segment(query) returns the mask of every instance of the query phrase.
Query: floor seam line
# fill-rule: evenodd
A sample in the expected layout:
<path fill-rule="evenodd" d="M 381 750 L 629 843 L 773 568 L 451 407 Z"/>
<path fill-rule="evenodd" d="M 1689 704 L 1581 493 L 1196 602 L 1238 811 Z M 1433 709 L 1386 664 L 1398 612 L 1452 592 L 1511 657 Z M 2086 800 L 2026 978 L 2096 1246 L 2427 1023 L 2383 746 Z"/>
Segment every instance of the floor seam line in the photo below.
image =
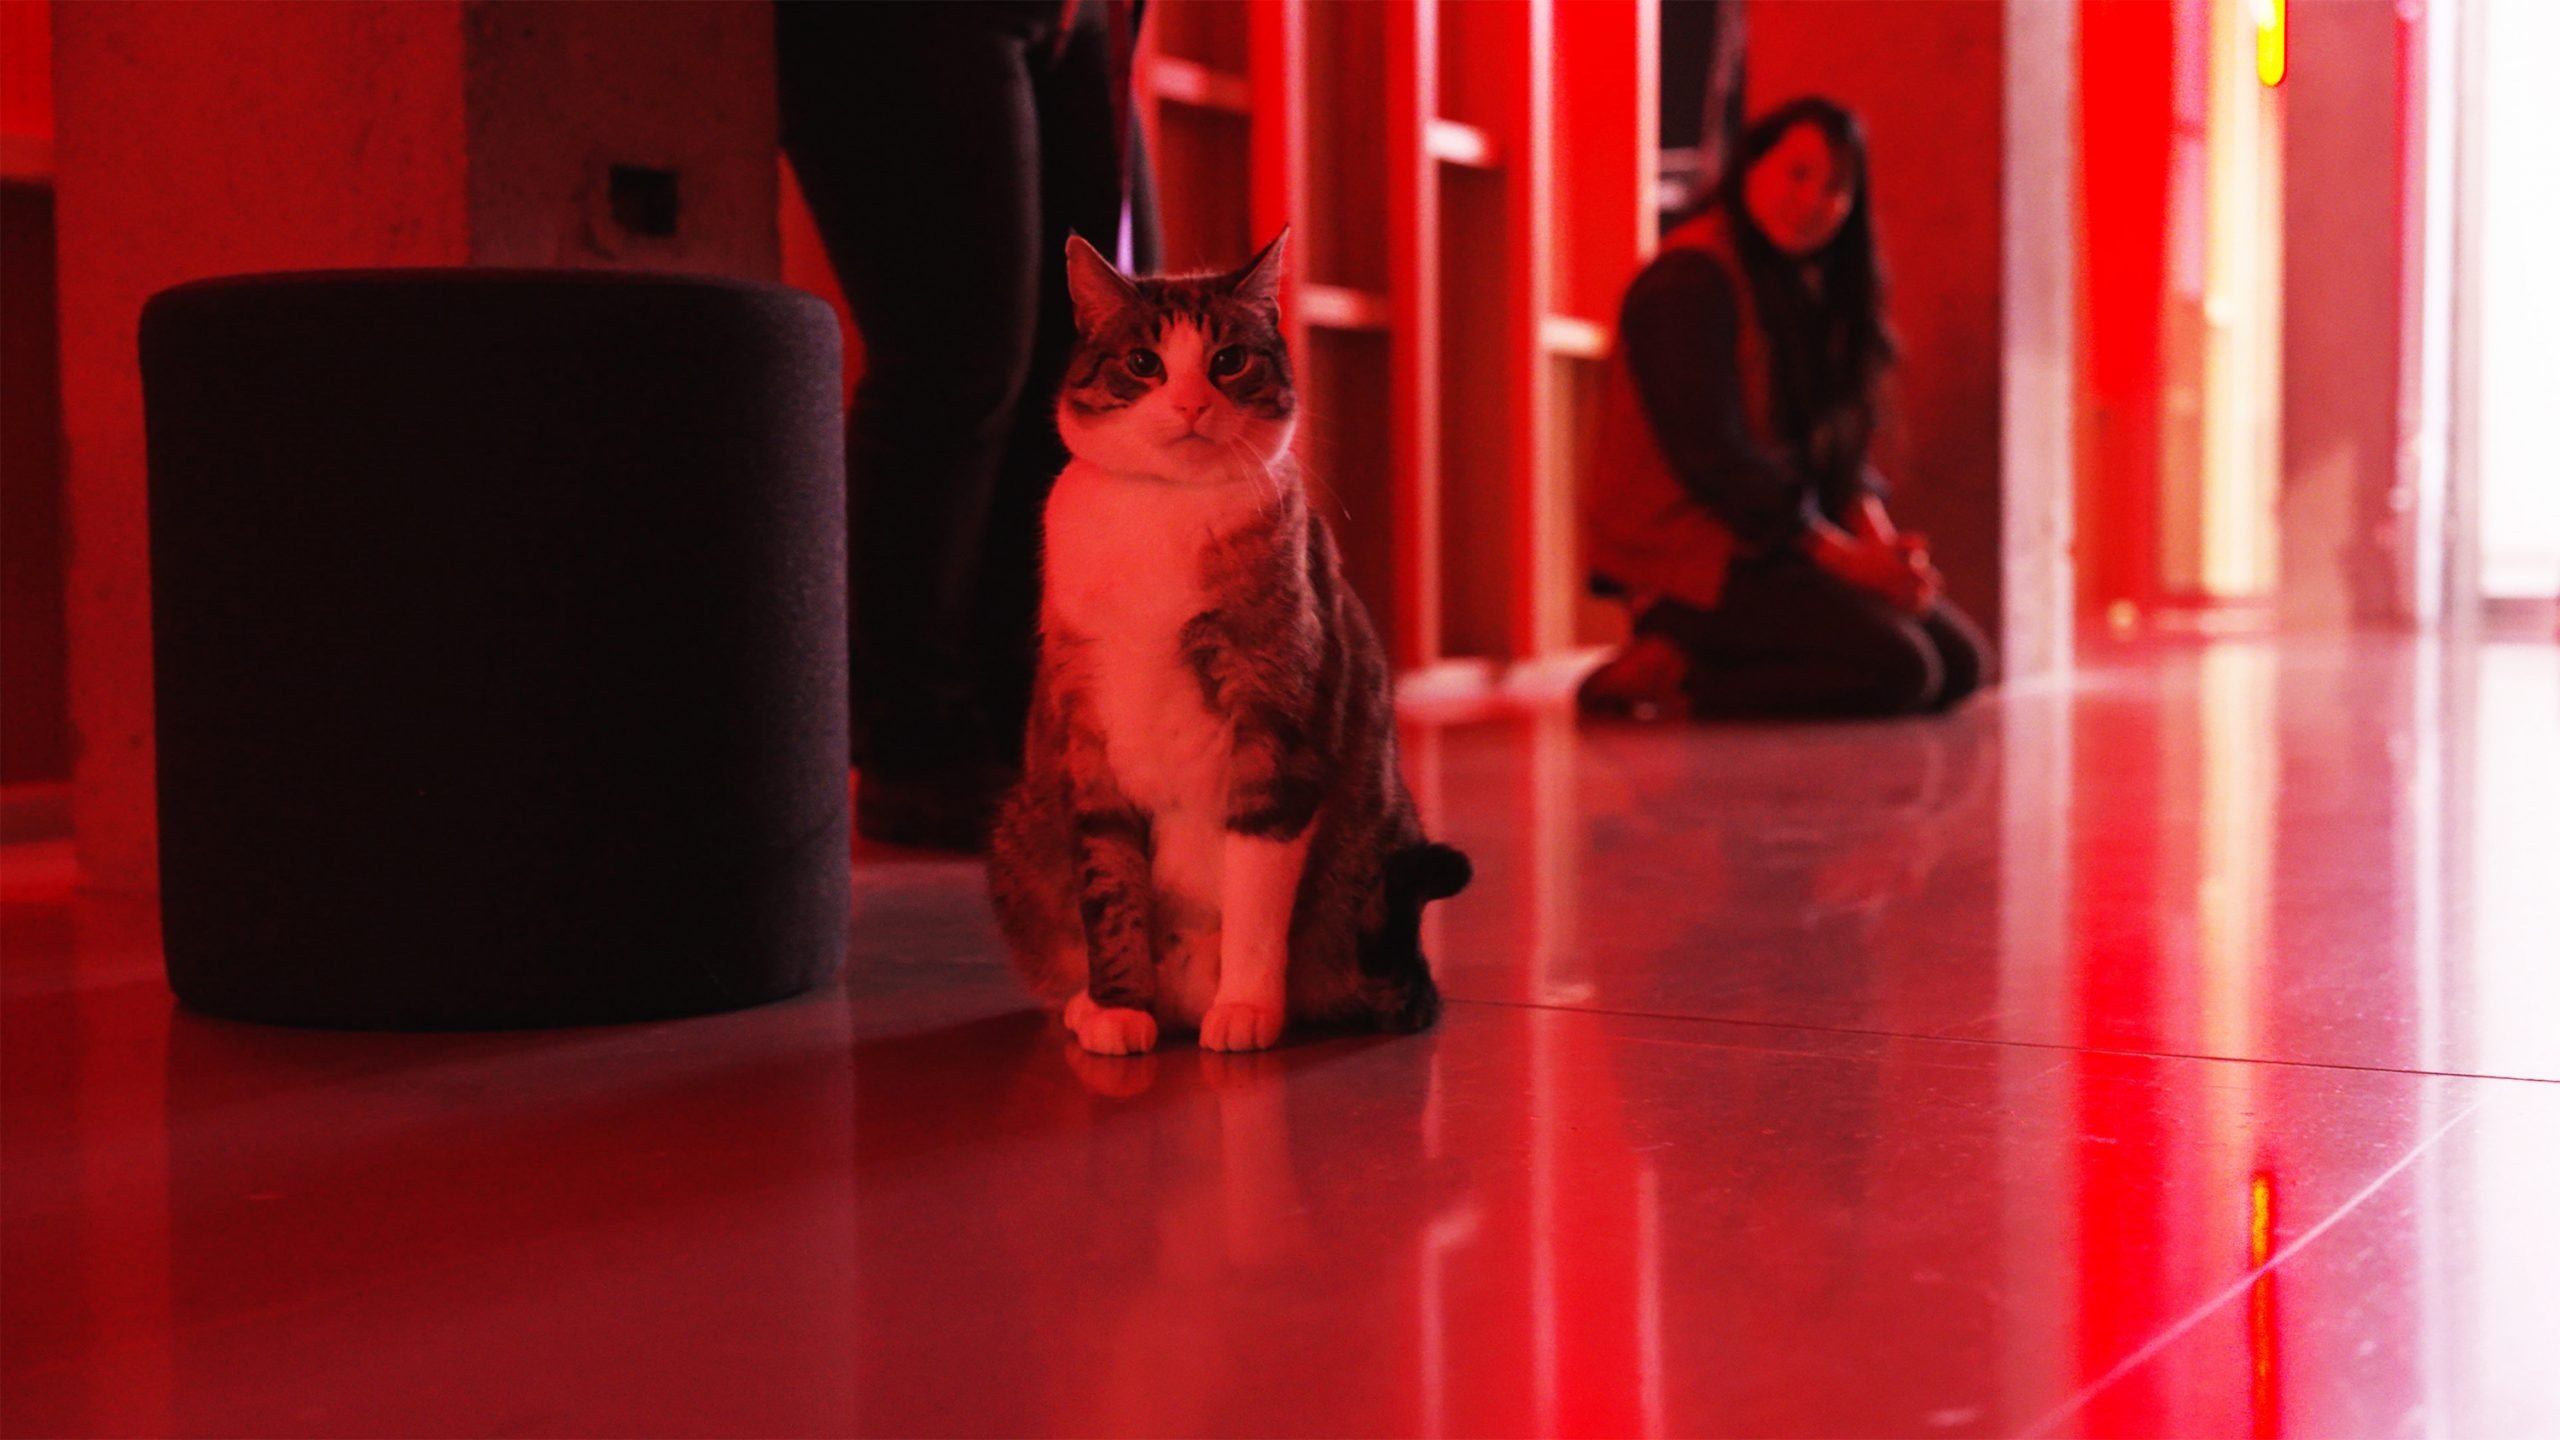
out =
<path fill-rule="evenodd" d="M 1666 1021 L 1680 1021 L 1755 1029 L 1800 1031 L 1805 1033 L 1865 1037 L 2129 1058 L 2269 1066 L 2324 1071 L 2503 1082 L 2547 1086 L 2560 1085 L 2560 1079 L 2481 1072 L 2405 1068 L 2380 1065 L 2072 1045 L 2064 1042 L 1953 1035 L 1686 1014 L 1670 1012 L 1447 996 L 1444 991 L 1445 1004 Z"/>
<path fill-rule="evenodd" d="M 2448 1133 L 2478 1111 L 2481 1102 L 2473 1101 L 2438 1127 L 2316 1225 L 2204 1301 L 2019 1433 L 2032 1436 L 2050 1433 L 2051 1428 L 2088 1404 L 2096 1395 L 2168 1347 L 2324 1235 L 2412 1165 Z"/>

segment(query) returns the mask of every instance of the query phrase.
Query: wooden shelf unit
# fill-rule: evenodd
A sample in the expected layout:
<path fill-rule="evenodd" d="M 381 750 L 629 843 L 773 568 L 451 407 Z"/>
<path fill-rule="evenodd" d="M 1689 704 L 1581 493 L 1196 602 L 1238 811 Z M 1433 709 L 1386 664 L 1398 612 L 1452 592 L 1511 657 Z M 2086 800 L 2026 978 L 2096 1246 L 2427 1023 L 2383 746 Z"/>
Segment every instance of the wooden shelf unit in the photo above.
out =
<path fill-rule="evenodd" d="M 1285 223 L 1294 229 L 1287 314 L 1301 369 L 1301 448 L 1316 500 L 1340 534 L 1353 583 L 1372 607 L 1400 668 L 1416 672 L 1471 661 L 1499 668 L 1549 659 L 1606 636 L 1610 616 L 1581 602 L 1576 486 L 1619 293 L 1651 250 L 1657 0 L 1153 0 L 1140 46 L 1138 107 L 1155 159 L 1169 270 L 1234 266 Z"/>

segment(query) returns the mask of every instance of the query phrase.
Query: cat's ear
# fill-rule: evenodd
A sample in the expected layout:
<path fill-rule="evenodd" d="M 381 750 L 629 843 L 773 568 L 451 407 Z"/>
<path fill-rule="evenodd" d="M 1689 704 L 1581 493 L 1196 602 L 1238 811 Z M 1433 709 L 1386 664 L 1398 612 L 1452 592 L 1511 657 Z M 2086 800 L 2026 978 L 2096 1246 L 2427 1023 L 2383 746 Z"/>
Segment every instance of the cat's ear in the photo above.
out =
<path fill-rule="evenodd" d="M 1228 293 L 1240 299 L 1276 307 L 1285 267 L 1285 254 L 1290 231 L 1285 226 L 1251 262 L 1226 279 Z"/>
<path fill-rule="evenodd" d="M 1098 250 L 1080 236 L 1070 232 L 1066 245 L 1066 264 L 1070 290 L 1079 329 L 1089 335 L 1097 332 L 1109 319 L 1138 298 L 1135 285 L 1115 268 Z"/>

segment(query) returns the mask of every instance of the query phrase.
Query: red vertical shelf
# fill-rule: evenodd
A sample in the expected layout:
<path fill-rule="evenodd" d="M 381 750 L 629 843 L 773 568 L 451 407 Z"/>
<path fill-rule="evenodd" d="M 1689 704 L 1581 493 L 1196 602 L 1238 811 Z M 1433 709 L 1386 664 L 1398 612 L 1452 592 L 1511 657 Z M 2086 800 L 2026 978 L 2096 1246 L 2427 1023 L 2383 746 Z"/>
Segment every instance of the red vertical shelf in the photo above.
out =
<path fill-rule="evenodd" d="M 1302 369 L 1302 450 L 1316 501 L 1340 533 L 1352 581 L 1370 605 L 1401 669 L 1482 675 L 1565 656 L 1606 629 L 1580 602 L 1576 494 L 1583 444 L 1619 291 L 1650 250 L 1657 0 L 1156 0 L 1140 60 L 1141 108 L 1154 149 L 1172 269 L 1234 265 L 1285 222 L 1295 233 L 1288 319 Z"/>

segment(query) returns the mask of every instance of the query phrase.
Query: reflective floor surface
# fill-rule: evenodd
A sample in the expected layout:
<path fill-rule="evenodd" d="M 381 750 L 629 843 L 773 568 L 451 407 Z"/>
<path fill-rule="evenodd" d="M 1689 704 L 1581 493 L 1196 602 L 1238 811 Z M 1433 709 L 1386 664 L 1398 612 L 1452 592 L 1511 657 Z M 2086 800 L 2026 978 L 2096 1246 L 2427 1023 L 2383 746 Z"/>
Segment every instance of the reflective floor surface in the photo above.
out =
<path fill-rule="evenodd" d="M 388 1037 L 265 1030 L 176 1012 L 161 981 L 149 907 L 74 894 L 63 846 L 11 846 L 0 869 L 5 971 L 5 1429 L 11 1434 L 2554 1435 L 2560 1422 L 2560 647 L 2358 639 L 2093 645 L 2072 684 L 2014 690 L 1944 720 L 1805 728 L 1583 729 L 1552 708 L 1441 709 L 1412 723 L 1407 767 L 1437 829 L 1475 854 L 1480 881 L 1433 922 L 1449 1013 L 1425 1037 L 1308 1039 L 1265 1055 L 1087 1059 L 1012 988 L 970 864 L 858 854 L 856 939 L 846 982 L 807 1000 L 687 1023 L 538 1034 Z"/>

